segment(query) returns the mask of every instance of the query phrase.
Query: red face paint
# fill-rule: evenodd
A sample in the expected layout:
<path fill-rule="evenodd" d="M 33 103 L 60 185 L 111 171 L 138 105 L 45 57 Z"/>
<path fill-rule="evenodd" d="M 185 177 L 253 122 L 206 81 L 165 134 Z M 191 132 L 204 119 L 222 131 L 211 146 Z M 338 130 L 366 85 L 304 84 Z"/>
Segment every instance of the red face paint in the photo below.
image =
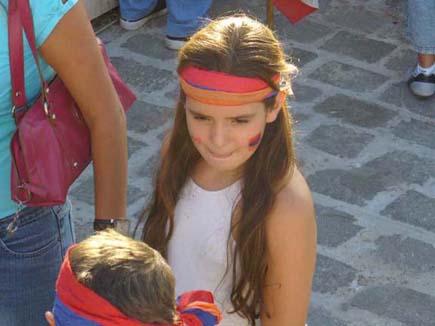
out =
<path fill-rule="evenodd" d="M 201 144 L 201 142 L 202 142 L 200 137 L 195 136 L 191 138 L 193 139 L 191 140 L 195 141 L 193 142 L 197 144 Z"/>
<path fill-rule="evenodd" d="M 261 137 L 261 133 L 258 133 L 258 134 L 250 139 L 249 140 L 249 146 L 250 150 L 254 150 L 259 143 L 260 143 Z"/>

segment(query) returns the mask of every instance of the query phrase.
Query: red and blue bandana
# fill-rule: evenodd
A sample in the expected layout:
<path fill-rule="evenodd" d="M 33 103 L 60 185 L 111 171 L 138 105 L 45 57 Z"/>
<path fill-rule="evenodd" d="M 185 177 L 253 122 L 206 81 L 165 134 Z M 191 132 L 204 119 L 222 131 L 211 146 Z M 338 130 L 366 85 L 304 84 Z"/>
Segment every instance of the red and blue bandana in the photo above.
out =
<path fill-rule="evenodd" d="M 56 296 L 53 310 L 56 324 L 56 326 L 163 326 L 214 326 L 218 324 L 222 317 L 214 302 L 212 293 L 205 291 L 194 291 L 183 294 L 177 298 L 177 310 L 179 317 L 179 322 L 172 324 L 157 324 L 145 323 L 129 317 L 125 315 L 105 299 L 101 297 L 90 289 L 78 282 L 71 268 L 69 260 L 69 252 L 74 246 L 69 248 L 59 274 L 56 286 Z"/>
<path fill-rule="evenodd" d="M 264 101 L 262 100 L 276 95 L 280 92 L 272 88 L 264 81 L 258 78 L 241 77 L 221 72 L 207 70 L 192 66 L 188 66 L 181 71 L 179 75 L 180 85 L 186 95 L 187 96 L 202 103 L 226 106 L 234 106 Z M 281 76 L 278 73 L 272 80 L 279 86 Z"/>

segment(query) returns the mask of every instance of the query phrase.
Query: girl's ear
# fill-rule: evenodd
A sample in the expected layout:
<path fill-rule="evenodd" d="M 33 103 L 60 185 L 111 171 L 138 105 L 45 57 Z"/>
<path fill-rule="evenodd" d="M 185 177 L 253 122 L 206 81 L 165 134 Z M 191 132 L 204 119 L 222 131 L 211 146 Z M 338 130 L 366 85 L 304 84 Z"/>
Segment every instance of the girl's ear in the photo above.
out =
<path fill-rule="evenodd" d="M 277 116 L 285 102 L 286 98 L 286 93 L 284 92 L 279 92 L 276 97 L 276 99 L 274 107 L 272 110 L 267 112 L 266 117 L 266 122 L 269 123 L 270 123 L 276 120 Z"/>

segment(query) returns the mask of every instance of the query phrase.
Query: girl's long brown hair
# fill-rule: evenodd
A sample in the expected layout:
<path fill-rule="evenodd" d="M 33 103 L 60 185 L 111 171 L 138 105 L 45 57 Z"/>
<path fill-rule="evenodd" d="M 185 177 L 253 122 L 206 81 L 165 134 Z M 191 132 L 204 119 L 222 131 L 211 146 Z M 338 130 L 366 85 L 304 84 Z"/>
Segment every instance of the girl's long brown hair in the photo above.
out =
<path fill-rule="evenodd" d="M 279 191 L 292 174 L 294 165 L 294 151 L 292 141 L 290 117 L 285 103 L 274 122 L 267 124 L 261 143 L 254 154 L 244 165 L 241 177 L 242 185 L 240 201 L 237 205 L 237 212 L 233 212 L 232 230 L 229 239 L 233 236 L 236 241 L 231 257 L 232 262 L 231 267 L 233 279 L 231 297 L 235 312 L 248 319 L 253 326 L 260 310 L 267 311 L 263 303 L 263 293 L 267 271 L 265 223 Z M 269 29 L 255 20 L 243 15 L 238 15 L 214 20 L 193 36 L 189 42 L 180 50 L 179 57 L 178 72 L 189 65 L 239 76 L 261 78 L 277 91 L 281 87 L 272 82 L 272 77 L 278 73 L 289 77 L 290 65 L 286 63 L 285 56 L 278 41 Z M 174 212 L 181 190 L 200 157 L 188 133 L 184 105 L 185 97 L 182 92 L 176 108 L 175 122 L 169 140 L 168 148 L 163 157 L 158 171 L 153 198 L 149 206 L 141 215 L 141 221 L 146 220 L 142 236 L 143 240 L 166 256 L 168 243 L 172 236 L 174 225 Z M 275 96 L 264 101 L 267 110 L 271 110 L 275 103 Z M 287 84 L 290 91 L 289 78 Z"/>

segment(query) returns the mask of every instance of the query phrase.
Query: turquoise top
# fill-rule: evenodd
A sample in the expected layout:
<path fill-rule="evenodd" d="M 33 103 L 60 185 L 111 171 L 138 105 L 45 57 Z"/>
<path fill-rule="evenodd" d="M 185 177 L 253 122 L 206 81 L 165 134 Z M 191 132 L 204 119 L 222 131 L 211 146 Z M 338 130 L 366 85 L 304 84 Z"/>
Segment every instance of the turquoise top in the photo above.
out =
<path fill-rule="evenodd" d="M 12 104 L 11 99 L 11 89 L 7 23 L 7 14 L 8 0 L 0 0 L 0 219 L 12 214 L 17 210 L 17 205 L 11 200 L 10 189 L 10 179 L 11 157 L 9 147 L 10 141 L 16 127 L 13 119 L 11 113 Z M 67 0 L 64 5 L 62 0 L 30 0 L 30 5 L 32 9 L 33 20 L 37 47 L 39 48 L 48 37 L 65 14 L 76 4 L 78 0 Z M 35 100 L 39 96 L 40 90 L 40 82 L 38 78 L 37 69 L 28 44 L 27 39 L 23 35 L 24 41 L 25 88 L 28 102 Z M 45 80 L 50 80 L 54 75 L 53 69 L 40 57 L 41 66 Z"/>

